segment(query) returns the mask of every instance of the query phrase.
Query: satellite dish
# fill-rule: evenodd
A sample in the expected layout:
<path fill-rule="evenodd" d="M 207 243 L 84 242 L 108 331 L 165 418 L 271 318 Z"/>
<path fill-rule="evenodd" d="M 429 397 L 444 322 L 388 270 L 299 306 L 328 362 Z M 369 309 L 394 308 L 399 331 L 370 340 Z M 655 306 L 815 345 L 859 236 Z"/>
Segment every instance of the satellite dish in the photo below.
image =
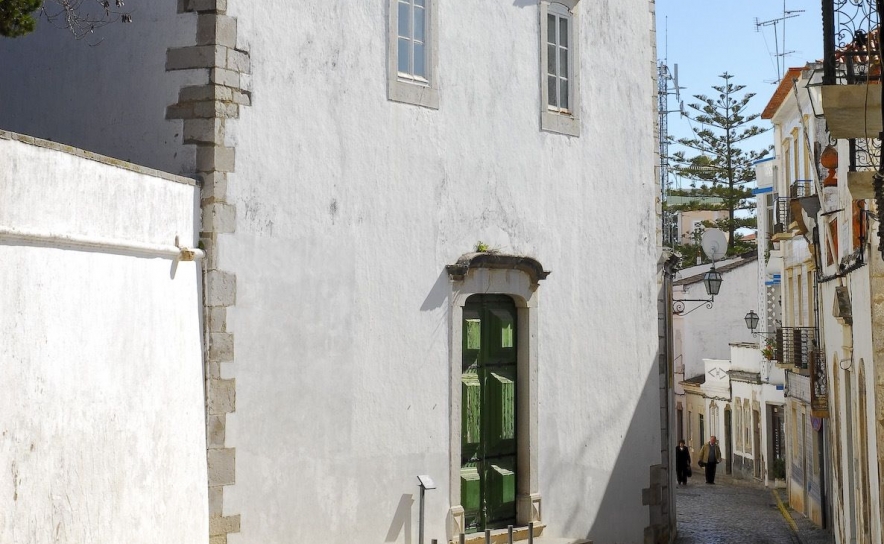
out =
<path fill-rule="evenodd" d="M 727 242 L 725 234 L 720 229 L 706 229 L 701 238 L 701 246 L 707 258 L 713 261 L 720 261 L 725 257 L 727 249 Z"/>

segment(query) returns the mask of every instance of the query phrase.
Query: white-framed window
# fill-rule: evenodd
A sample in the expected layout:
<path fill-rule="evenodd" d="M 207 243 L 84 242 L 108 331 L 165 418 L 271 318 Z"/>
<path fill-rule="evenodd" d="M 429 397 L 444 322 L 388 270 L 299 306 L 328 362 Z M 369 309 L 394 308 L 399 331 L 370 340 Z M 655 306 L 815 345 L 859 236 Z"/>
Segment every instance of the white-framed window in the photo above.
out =
<path fill-rule="evenodd" d="M 540 0 L 541 54 L 541 129 L 573 136 L 579 136 L 579 50 L 577 5 L 579 0 Z"/>
<path fill-rule="evenodd" d="M 407 103 L 437 109 L 439 104 L 437 78 L 437 15 L 436 4 L 438 0 L 390 0 L 389 6 L 388 59 L 388 98 L 393 101 Z"/>

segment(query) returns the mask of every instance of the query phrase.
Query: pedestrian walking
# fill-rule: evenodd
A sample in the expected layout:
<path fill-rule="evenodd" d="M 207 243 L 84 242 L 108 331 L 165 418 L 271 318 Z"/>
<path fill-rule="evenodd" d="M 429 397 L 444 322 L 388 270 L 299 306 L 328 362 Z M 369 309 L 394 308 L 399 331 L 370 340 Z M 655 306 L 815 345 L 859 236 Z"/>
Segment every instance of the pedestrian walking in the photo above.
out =
<path fill-rule="evenodd" d="M 722 460 L 721 452 L 715 436 L 711 436 L 709 442 L 702 447 L 699 453 L 699 462 L 700 466 L 705 468 L 706 484 L 714 484 L 715 476 L 717 465 Z"/>
<path fill-rule="evenodd" d="M 676 449 L 675 459 L 677 478 L 678 484 L 685 485 L 687 484 L 687 478 L 692 475 L 691 464 L 691 459 L 689 450 L 686 446 L 684 440 L 680 440 Z"/>

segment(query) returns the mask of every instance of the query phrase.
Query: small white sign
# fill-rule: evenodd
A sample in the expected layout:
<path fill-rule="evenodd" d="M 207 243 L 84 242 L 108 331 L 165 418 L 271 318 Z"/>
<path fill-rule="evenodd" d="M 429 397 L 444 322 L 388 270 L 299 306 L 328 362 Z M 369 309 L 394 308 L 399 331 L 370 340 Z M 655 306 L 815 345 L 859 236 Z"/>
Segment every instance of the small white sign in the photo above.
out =
<path fill-rule="evenodd" d="M 420 484 L 424 489 L 435 489 L 436 486 L 432 479 L 429 475 L 419 475 L 418 477 Z"/>

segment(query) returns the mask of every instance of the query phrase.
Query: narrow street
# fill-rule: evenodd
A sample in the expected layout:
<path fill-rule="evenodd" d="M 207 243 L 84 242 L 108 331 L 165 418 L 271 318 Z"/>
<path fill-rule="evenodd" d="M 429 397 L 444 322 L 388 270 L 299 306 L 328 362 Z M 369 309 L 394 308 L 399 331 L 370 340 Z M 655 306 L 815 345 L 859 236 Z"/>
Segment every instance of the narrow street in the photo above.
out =
<path fill-rule="evenodd" d="M 716 477 L 715 485 L 706 484 L 702 472 L 695 469 L 694 477 L 690 478 L 688 485 L 677 487 L 677 544 L 829 544 L 833 542 L 829 534 L 816 528 L 802 516 L 788 509 L 784 490 L 777 490 L 788 512 L 789 520 L 783 515 L 771 490 L 749 481 L 731 478 L 722 474 Z M 794 522 L 794 530 L 790 522 Z"/>

